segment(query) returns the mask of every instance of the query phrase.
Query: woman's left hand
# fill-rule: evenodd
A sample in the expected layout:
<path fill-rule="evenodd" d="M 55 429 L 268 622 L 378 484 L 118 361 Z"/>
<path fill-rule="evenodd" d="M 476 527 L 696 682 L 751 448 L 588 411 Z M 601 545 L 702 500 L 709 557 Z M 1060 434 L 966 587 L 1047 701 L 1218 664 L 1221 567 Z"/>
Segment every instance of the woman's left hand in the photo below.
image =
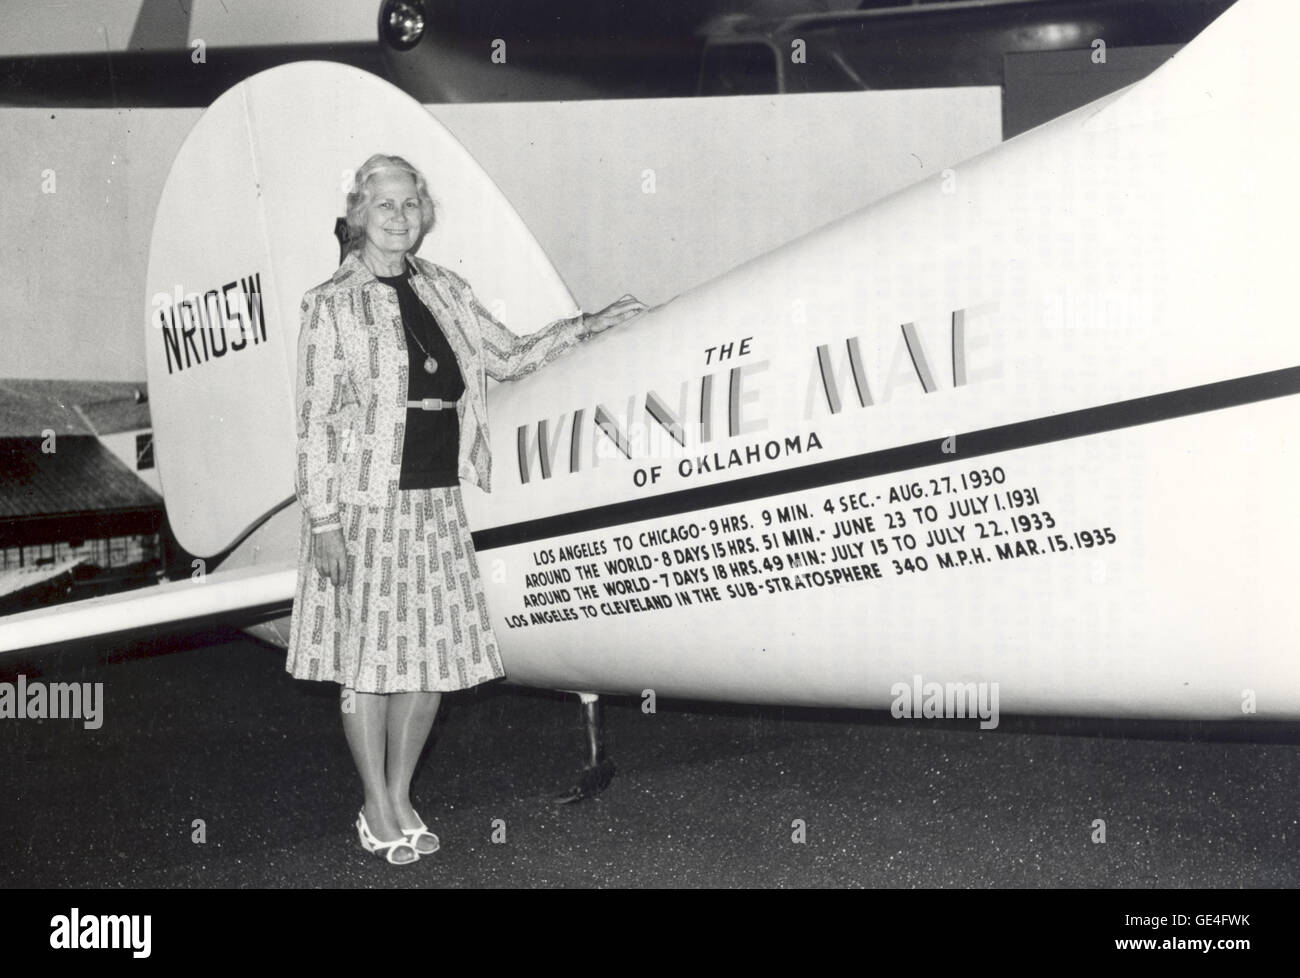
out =
<path fill-rule="evenodd" d="M 593 335 L 645 312 L 649 307 L 629 293 L 599 312 L 584 314 L 585 327 L 589 335 Z"/>

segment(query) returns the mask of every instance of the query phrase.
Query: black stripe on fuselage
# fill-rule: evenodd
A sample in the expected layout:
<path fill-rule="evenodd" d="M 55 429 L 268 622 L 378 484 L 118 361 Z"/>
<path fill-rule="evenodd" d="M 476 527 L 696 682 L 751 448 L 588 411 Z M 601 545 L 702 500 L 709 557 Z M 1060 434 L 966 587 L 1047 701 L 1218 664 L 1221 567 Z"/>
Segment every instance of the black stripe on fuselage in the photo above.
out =
<path fill-rule="evenodd" d="M 1278 370 L 957 434 L 958 455 L 943 455 L 940 438 L 701 486 L 473 532 L 474 548 L 484 550 L 514 545 L 760 499 L 1076 438 L 1247 404 L 1300 393 L 1300 366 Z"/>

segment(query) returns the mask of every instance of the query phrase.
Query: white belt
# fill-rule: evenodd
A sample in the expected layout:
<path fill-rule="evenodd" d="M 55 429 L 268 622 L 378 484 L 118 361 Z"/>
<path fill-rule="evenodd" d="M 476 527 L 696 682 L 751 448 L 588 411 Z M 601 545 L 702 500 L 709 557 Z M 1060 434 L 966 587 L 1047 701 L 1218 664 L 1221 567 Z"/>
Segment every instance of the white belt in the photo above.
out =
<path fill-rule="evenodd" d="M 425 398 L 421 400 L 408 400 L 405 405 L 409 408 L 415 408 L 429 411 L 433 411 L 445 409 L 455 409 L 459 399 L 453 400 L 444 400 L 440 398 Z"/>

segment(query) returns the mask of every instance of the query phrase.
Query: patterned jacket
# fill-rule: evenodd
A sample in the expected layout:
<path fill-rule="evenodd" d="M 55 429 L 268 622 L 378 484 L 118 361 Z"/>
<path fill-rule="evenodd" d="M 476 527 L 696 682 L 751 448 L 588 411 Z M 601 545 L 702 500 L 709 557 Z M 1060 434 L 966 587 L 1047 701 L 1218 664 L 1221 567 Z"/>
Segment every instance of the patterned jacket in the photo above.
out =
<path fill-rule="evenodd" d="M 298 345 L 296 492 L 315 533 L 341 526 L 339 501 L 389 506 L 398 492 L 408 397 L 408 353 L 395 291 L 377 281 L 356 252 L 352 252 L 329 280 L 309 290 L 304 297 Z M 497 321 L 478 301 L 467 283 L 451 270 L 409 255 L 412 288 L 436 317 L 456 355 L 467 389 L 455 407 L 460 423 L 458 478 L 490 492 L 491 459 L 486 398 L 486 375 L 504 382 L 525 376 L 587 338 L 582 316 L 556 321 L 536 333 L 521 338 Z"/>

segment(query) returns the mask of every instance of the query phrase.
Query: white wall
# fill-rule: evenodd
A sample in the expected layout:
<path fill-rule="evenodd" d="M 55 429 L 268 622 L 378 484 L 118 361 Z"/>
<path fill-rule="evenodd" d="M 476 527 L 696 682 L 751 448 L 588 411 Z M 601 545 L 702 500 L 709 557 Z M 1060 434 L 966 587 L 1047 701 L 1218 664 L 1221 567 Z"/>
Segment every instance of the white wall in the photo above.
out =
<path fill-rule="evenodd" d="M 215 47 L 266 44 L 374 41 L 377 35 L 379 0 L 130 0 L 5 0 L 3 6 L 4 28 L 0 35 L 0 58 L 28 54 L 97 53 L 126 50 L 142 8 L 147 10 L 138 41 L 146 49 L 177 49 L 198 38 Z"/>
<path fill-rule="evenodd" d="M 628 291 L 656 304 L 822 224 L 997 144 L 1001 130 L 998 88 L 962 89 L 736 98 L 433 106 L 429 109 L 457 135 L 512 200 L 584 308 L 596 309 Z M 143 287 L 154 209 L 173 157 L 200 113 L 195 109 L 0 109 L 0 189 L 9 233 L 0 237 L 0 338 L 0 377 L 144 380 Z M 643 191 L 653 170 L 654 193 Z"/>

